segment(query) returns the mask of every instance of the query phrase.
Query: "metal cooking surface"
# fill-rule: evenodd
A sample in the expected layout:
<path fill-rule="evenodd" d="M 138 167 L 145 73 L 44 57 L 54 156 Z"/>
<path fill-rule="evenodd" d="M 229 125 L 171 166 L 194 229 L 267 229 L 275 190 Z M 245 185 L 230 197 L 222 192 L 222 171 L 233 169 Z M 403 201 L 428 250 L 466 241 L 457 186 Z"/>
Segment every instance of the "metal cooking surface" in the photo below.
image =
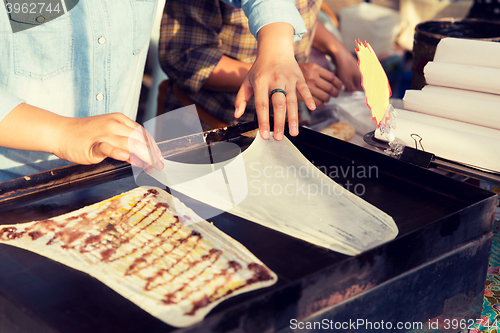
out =
<path fill-rule="evenodd" d="M 306 130 L 301 130 L 301 135 L 291 141 L 316 165 L 339 171 L 333 179 L 344 186 L 359 184 L 357 189 L 365 189 L 362 198 L 378 207 L 393 217 L 400 231 L 396 240 L 356 257 L 350 257 L 321 248 L 226 213 L 210 219 L 219 228 L 243 244 L 269 267 L 278 274 L 279 280 L 275 286 L 236 296 L 220 304 L 206 318 L 223 314 L 225 319 L 217 319 L 221 332 L 235 324 L 231 316 L 237 319 L 245 304 L 267 299 L 276 311 L 284 311 L 300 298 L 302 291 L 293 292 L 296 283 L 327 270 L 338 270 L 338 276 L 349 276 L 349 269 L 354 271 L 374 265 L 375 257 L 388 261 L 383 270 L 377 269 L 370 278 L 381 282 L 390 277 L 415 267 L 450 247 L 482 234 L 490 227 L 483 223 L 473 227 L 468 232 L 450 237 L 460 225 L 460 219 L 448 217 L 492 196 L 489 193 L 416 167 L 338 140 Z M 30 252 L 5 245 L 0 245 L 0 297 L 4 297 L 16 308 L 56 332 L 137 332 L 169 332 L 177 330 L 153 317 L 90 276 Z M 65 213 L 108 198 L 136 187 L 129 167 L 118 172 L 93 177 L 11 201 L 8 205 L 0 205 L 0 225 L 44 219 Z M 365 177 L 345 171 L 347 167 L 377 167 L 377 176 Z M 421 236 L 413 236 L 421 230 L 436 244 L 423 251 Z M 245 148 L 251 139 L 238 137 L 231 140 Z M 197 203 L 186 197 L 179 198 L 196 211 Z M 435 230 L 431 232 L 435 221 L 445 221 Z M 480 215 L 484 208 L 480 208 L 474 213 Z M 275 312 L 268 316 L 280 317 Z M 152 184 L 161 185 L 152 180 Z"/>

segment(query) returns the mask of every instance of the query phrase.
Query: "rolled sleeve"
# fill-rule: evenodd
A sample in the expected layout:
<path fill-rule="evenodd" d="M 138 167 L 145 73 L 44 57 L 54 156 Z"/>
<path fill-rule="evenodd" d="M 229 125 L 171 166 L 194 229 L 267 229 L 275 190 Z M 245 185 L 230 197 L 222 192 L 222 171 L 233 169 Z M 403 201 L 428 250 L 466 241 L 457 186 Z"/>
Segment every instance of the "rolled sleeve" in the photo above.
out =
<path fill-rule="evenodd" d="M 6 117 L 8 113 L 20 104 L 25 102 L 24 100 L 4 90 L 0 89 L 0 121 L 1 121 Z"/>
<path fill-rule="evenodd" d="M 256 39 L 258 31 L 264 26 L 268 24 L 279 22 L 289 23 L 294 29 L 294 42 L 300 41 L 301 38 L 307 31 L 305 24 L 296 7 L 295 6 L 295 0 L 221 0 L 224 2 L 235 7 L 241 7 L 248 18 L 250 31 Z"/>

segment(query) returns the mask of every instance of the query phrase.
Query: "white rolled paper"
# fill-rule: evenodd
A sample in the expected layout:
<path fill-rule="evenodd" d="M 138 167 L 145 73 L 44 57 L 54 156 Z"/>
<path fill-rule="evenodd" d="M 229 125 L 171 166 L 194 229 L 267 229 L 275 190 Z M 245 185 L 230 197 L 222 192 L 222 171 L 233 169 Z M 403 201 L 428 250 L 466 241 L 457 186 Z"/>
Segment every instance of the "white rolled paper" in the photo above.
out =
<path fill-rule="evenodd" d="M 436 50 L 433 62 L 448 63 L 477 66 L 487 67 L 500 69 L 500 63 L 499 59 L 500 51 L 500 43 L 495 42 L 466 39 L 452 38 L 444 38 L 439 43 Z"/>
<path fill-rule="evenodd" d="M 437 47 L 433 62 L 429 62 L 423 70 L 428 84 L 421 90 L 407 90 L 404 97 L 404 108 L 411 111 L 399 110 L 394 135 L 402 140 L 409 146 L 415 146 L 415 140 L 410 136 L 417 133 L 422 139 L 422 144 L 426 150 L 440 157 L 493 171 L 500 172 L 500 94 L 500 43 L 452 38 L 446 38 L 441 40 Z"/>
<path fill-rule="evenodd" d="M 485 93 L 468 90 L 459 89 L 439 86 L 427 85 L 422 88 L 422 91 L 435 93 L 446 94 L 456 96 L 461 96 L 479 99 L 496 102 L 500 102 L 500 95 L 493 94 L 489 93 Z"/>
<path fill-rule="evenodd" d="M 496 130 L 424 114 L 410 111 L 397 109 L 396 129 L 393 130 L 394 135 L 403 141 L 408 147 L 415 147 L 415 141 L 411 135 L 415 134 L 419 135 L 422 139 L 421 143 L 426 151 L 434 154 L 439 157 L 488 170 L 500 172 L 500 130 Z M 376 137 L 382 140 L 386 139 L 376 130 Z"/>
<path fill-rule="evenodd" d="M 424 69 L 424 73 L 427 84 L 449 87 L 476 91 L 488 93 L 500 94 L 500 69 L 476 66 L 434 62 L 428 62 Z"/>
<path fill-rule="evenodd" d="M 424 90 L 407 90 L 403 99 L 405 109 L 436 116 L 492 128 L 496 129 L 500 129 L 500 102 L 461 95 L 446 94 Z"/>

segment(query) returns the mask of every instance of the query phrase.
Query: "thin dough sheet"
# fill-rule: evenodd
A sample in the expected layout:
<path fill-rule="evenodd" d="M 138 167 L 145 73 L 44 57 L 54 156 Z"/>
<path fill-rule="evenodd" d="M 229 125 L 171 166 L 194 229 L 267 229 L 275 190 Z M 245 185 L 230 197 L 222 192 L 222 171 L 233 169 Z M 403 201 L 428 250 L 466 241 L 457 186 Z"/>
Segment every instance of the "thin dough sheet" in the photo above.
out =
<path fill-rule="evenodd" d="M 231 213 L 317 245 L 349 255 L 358 254 L 395 238 L 398 232 L 398 228 L 390 216 L 339 185 L 313 165 L 286 137 L 279 142 L 271 138 L 265 141 L 258 134 L 251 146 L 243 152 L 249 191 L 244 201 L 229 211 Z"/>
<path fill-rule="evenodd" d="M 201 321 L 210 310 L 225 299 L 244 292 L 272 285 L 277 281 L 277 276 L 242 245 L 206 221 L 184 226 L 178 221 L 182 216 L 184 220 L 197 219 L 196 214 L 177 199 L 161 189 L 149 188 L 137 188 L 126 193 L 81 209 L 49 220 L 12 225 L 0 226 L 0 242 L 26 249 L 91 275 L 157 318 L 173 326 L 184 327 Z"/>
<path fill-rule="evenodd" d="M 225 192 L 238 193 L 239 200 L 234 200 L 232 205 L 221 190 L 214 191 L 212 187 L 197 181 L 189 185 L 181 184 L 172 188 L 201 202 L 210 203 L 220 209 L 243 218 L 317 245 L 349 255 L 355 255 L 393 239 L 398 233 L 398 228 L 390 216 L 339 185 L 308 161 L 292 143 L 286 138 L 279 142 L 271 138 L 265 141 L 258 134 L 252 144 L 240 155 L 227 163 L 214 164 L 214 170 L 224 170 L 227 181 Z M 202 167 L 168 161 L 170 172 L 191 170 Z M 153 176 L 160 181 L 165 182 L 165 176 L 153 170 Z M 368 173 L 373 170 L 359 165 L 364 170 L 356 169 L 356 173 L 363 171 L 365 177 L 369 177 Z M 241 189 L 245 189 L 246 196 L 241 199 Z"/>

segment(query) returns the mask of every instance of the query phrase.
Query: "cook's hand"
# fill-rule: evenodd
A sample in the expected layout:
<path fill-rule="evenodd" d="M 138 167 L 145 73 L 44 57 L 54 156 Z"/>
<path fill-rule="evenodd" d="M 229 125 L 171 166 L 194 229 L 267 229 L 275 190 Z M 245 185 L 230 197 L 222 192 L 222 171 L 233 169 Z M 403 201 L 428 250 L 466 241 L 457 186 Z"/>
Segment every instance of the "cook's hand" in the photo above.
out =
<path fill-rule="evenodd" d="M 51 112 L 25 103 L 21 103 L 8 113 L 6 117 L 0 121 L 0 146 L 17 149 L 48 152 L 68 161 L 81 164 L 91 164 L 98 163 L 108 156 L 118 160 L 126 161 L 132 164 L 150 171 L 152 167 L 159 169 L 163 168 L 161 153 L 153 138 L 140 125 L 121 114 L 109 114 L 84 118 L 74 118 L 61 116 Z"/>
<path fill-rule="evenodd" d="M 144 128 L 121 113 L 116 113 L 83 118 L 66 118 L 67 123 L 62 130 L 58 146 L 54 154 L 60 158 L 79 164 L 92 164 L 99 163 L 108 156 L 117 160 L 126 161 L 149 172 L 154 168 L 161 170 L 163 166 L 160 150 L 151 135 Z"/>
<path fill-rule="evenodd" d="M 351 91 L 362 90 L 361 81 L 361 75 L 357 63 L 357 61 L 351 52 L 347 50 L 341 42 L 318 20 L 316 23 L 316 31 L 312 46 L 322 53 L 327 54 L 331 57 L 336 66 L 336 74 L 343 83 L 347 91 Z"/>
<path fill-rule="evenodd" d="M 286 96 L 280 92 L 274 93 L 271 99 L 274 112 L 274 139 L 281 140 L 284 136 L 284 125 L 287 114 L 290 134 L 295 137 L 298 133 L 298 114 L 297 91 L 305 102 L 308 108 L 312 110 L 316 108 L 313 98 L 309 90 L 299 66 L 294 58 L 293 43 L 293 27 L 286 23 L 274 23 L 265 26 L 258 31 L 258 53 L 257 58 L 245 79 L 236 97 L 235 104 L 235 117 L 239 118 L 244 112 L 247 103 L 254 94 L 260 133 L 263 139 L 268 139 L 270 131 L 269 120 L 269 94 L 275 89 L 282 89 L 286 91 Z"/>
<path fill-rule="evenodd" d="M 331 96 L 338 97 L 340 90 L 344 90 L 344 86 L 341 80 L 330 71 L 314 63 L 306 63 L 304 64 L 299 64 L 307 84 L 312 94 L 315 103 L 317 107 L 322 108 L 326 102 L 328 102 Z"/>

